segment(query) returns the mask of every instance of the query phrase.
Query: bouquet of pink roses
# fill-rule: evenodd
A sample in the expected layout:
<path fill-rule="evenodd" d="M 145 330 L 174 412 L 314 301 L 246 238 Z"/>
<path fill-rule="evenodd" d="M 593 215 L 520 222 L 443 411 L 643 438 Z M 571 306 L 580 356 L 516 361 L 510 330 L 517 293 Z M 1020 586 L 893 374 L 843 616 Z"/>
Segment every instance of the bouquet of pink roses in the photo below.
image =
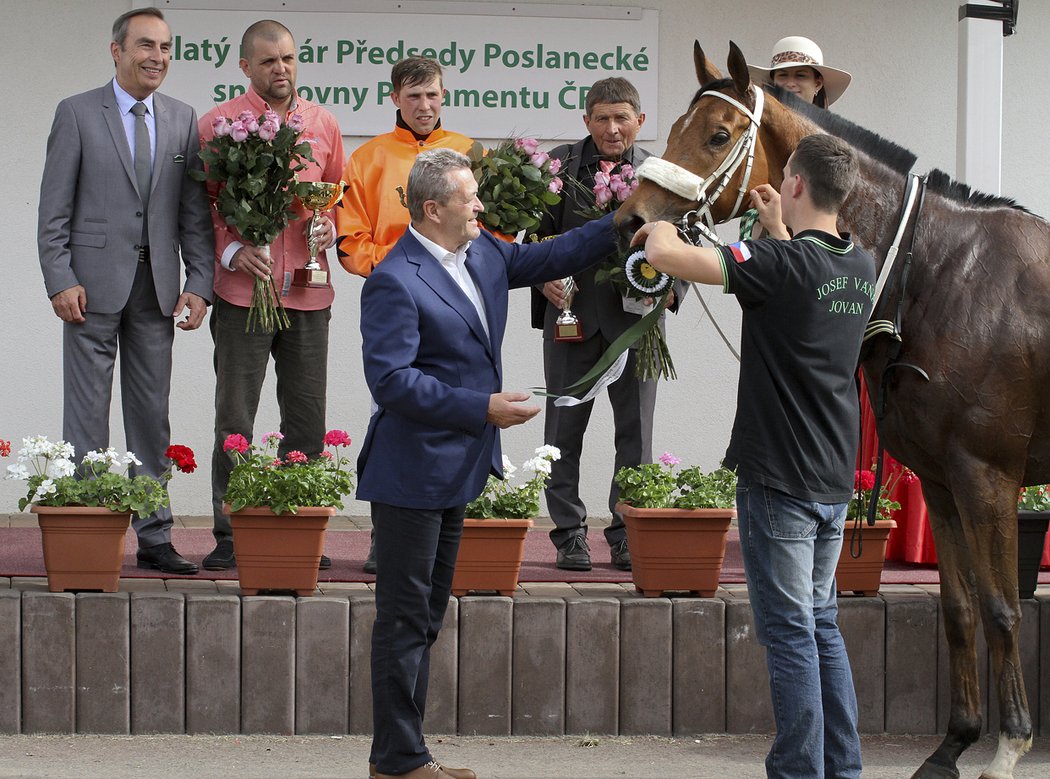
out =
<path fill-rule="evenodd" d="M 539 148 L 539 142 L 530 138 L 520 138 L 502 142 L 495 148 L 486 152 L 476 141 L 468 153 L 475 179 L 478 183 L 478 196 L 485 208 L 478 218 L 486 227 L 512 237 L 522 230 L 533 233 L 550 206 L 560 202 L 563 183 L 558 176 L 562 163 Z"/>
<path fill-rule="evenodd" d="M 633 194 L 639 183 L 632 165 L 624 162 L 614 162 L 610 160 L 599 160 L 598 170 L 595 174 L 593 187 L 587 188 L 580 180 L 572 179 L 571 183 L 580 196 L 576 199 L 592 203 L 587 207 L 576 211 L 578 215 L 591 219 L 598 218 L 617 208 Z"/>
<path fill-rule="evenodd" d="M 314 161 L 309 143 L 299 141 L 303 128 L 302 116 L 295 114 L 283 125 L 275 112 L 268 110 L 257 118 L 247 110 L 234 119 L 217 116 L 213 123 L 214 136 L 199 153 L 206 171 L 190 171 L 196 178 L 215 183 L 215 207 L 226 222 L 237 230 L 243 240 L 265 250 L 297 215 L 292 206 L 300 187 L 295 174 L 306 167 L 304 160 Z M 290 325 L 273 278 L 256 278 L 246 328 L 250 332 L 258 323 L 266 333 Z"/>

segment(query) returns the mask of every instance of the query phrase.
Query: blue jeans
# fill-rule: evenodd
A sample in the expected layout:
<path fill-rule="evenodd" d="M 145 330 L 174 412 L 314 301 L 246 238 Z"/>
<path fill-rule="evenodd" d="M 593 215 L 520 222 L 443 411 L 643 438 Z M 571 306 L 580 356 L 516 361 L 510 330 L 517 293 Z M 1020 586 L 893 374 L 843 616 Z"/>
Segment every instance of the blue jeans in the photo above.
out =
<path fill-rule="evenodd" d="M 837 606 L 834 575 L 842 544 L 847 504 L 822 504 L 797 498 L 754 481 L 740 478 L 736 492 L 741 545 L 750 601 L 759 642 L 765 646 L 777 735 L 766 759 L 767 776 L 795 779 L 852 778 L 861 776 L 861 756 L 857 723 L 858 711 L 850 667 L 837 622 Z"/>

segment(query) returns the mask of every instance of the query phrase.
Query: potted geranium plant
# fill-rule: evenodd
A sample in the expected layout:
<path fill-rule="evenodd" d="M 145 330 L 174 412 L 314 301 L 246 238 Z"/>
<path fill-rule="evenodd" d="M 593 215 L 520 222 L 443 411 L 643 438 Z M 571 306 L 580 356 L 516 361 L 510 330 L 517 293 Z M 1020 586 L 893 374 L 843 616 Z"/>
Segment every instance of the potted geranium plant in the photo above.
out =
<path fill-rule="evenodd" d="M 1043 484 L 1025 487 L 1020 490 L 1018 502 L 1018 588 L 1020 598 L 1033 598 L 1037 584 L 1039 568 L 1044 555 L 1045 539 L 1050 519 L 1050 485 Z"/>
<path fill-rule="evenodd" d="M 881 486 L 878 497 L 874 499 L 875 473 L 871 470 L 855 470 L 854 494 L 849 503 L 847 517 L 855 519 L 852 528 L 846 530 L 836 574 L 836 586 L 839 593 L 853 592 L 858 595 L 873 596 L 879 591 L 889 533 L 897 526 L 891 515 L 900 508 L 900 504 L 891 497 L 898 484 L 908 484 L 917 479 L 913 471 L 902 466 Z M 865 519 L 871 500 L 875 500 L 875 525 L 869 525 Z"/>
<path fill-rule="evenodd" d="M 182 445 L 170 445 L 165 453 L 170 462 L 167 470 L 158 477 L 134 473 L 133 469 L 142 464 L 131 451 L 122 455 L 112 448 L 85 453 L 78 465 L 74 460 L 75 453 L 72 445 L 64 441 L 52 442 L 42 435 L 24 438 L 15 464 L 9 465 L 7 478 L 27 480 L 27 494 L 19 502 L 19 511 L 29 506 L 38 517 L 49 590 L 55 592 L 71 589 L 116 591 L 124 553 L 124 538 L 132 513 L 145 517 L 170 504 L 166 485 L 175 469 L 189 473 L 195 470 L 196 464 L 192 450 Z M 10 452 L 10 443 L 1 441 L 0 454 Z"/>
<path fill-rule="evenodd" d="M 657 462 L 620 469 L 614 477 L 621 493 L 617 509 L 624 517 L 632 560 L 632 577 L 636 588 L 647 597 L 656 597 L 667 591 L 682 590 L 708 597 L 713 596 L 717 588 L 726 546 L 726 538 L 732 519 L 736 516 L 735 503 L 736 477 L 734 472 L 723 467 L 707 473 L 697 466 L 676 470 L 682 461 L 666 451 Z"/>
<path fill-rule="evenodd" d="M 235 461 L 225 496 L 226 508 L 230 515 L 242 594 L 253 595 L 262 590 L 294 590 L 300 595 L 311 595 L 316 588 L 317 574 L 329 517 L 343 506 L 342 497 L 353 490 L 354 480 L 349 458 L 339 450 L 351 444 L 350 436 L 343 430 L 329 430 L 324 439 L 326 450 L 312 460 L 300 451 L 289 452 L 283 460 L 276 455 L 283 436 L 279 431 L 266 433 L 259 448 L 239 434 L 229 435 L 224 443 L 224 449 Z"/>
<path fill-rule="evenodd" d="M 512 596 L 517 586 L 523 555 L 526 534 L 539 510 L 540 494 L 551 474 L 551 463 L 560 458 L 560 452 L 555 446 L 543 445 L 535 450 L 533 457 L 523 463 L 522 471 L 529 476 L 519 483 L 514 477 L 518 470 L 504 454 L 503 460 L 504 480 L 490 475 L 482 494 L 468 504 L 452 587 L 452 595 L 461 596 L 470 591 L 495 591 L 501 595 Z"/>
<path fill-rule="evenodd" d="M 519 232 L 524 231 L 526 236 L 536 231 L 542 217 L 551 206 L 560 202 L 563 183 L 558 176 L 562 163 L 539 148 L 539 142 L 531 138 L 519 138 L 502 142 L 493 149 L 487 151 L 476 141 L 468 152 L 475 180 L 478 184 L 478 197 L 484 206 L 484 211 L 478 215 L 479 221 L 496 234 L 508 241 L 513 241 Z"/>

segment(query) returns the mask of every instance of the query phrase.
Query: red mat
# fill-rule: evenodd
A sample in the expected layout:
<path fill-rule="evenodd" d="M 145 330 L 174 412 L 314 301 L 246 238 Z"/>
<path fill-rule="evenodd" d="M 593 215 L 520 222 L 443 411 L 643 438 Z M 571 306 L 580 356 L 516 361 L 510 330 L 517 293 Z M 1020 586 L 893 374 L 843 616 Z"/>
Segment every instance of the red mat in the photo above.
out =
<path fill-rule="evenodd" d="M 591 572 L 573 572 L 560 570 L 555 565 L 555 550 L 545 530 L 533 530 L 527 535 L 524 560 L 520 576 L 521 582 L 631 582 L 630 573 L 617 570 L 610 564 L 608 547 L 600 532 L 593 533 L 590 541 L 593 564 Z M 329 531 L 324 550 L 333 560 L 333 566 L 319 575 L 320 582 L 372 582 L 375 576 L 364 573 L 362 565 L 368 550 L 369 531 Z M 39 530 L 35 528 L 0 528 L 0 576 L 45 576 Z M 887 561 L 882 578 L 883 584 L 936 584 L 939 580 L 936 566 Z M 174 528 L 173 542 L 177 550 L 187 558 L 199 563 L 215 546 L 210 530 Z M 730 529 L 720 582 L 724 584 L 744 582 L 743 568 L 736 529 Z M 130 529 L 125 538 L 125 558 L 121 576 L 132 578 L 180 578 L 167 574 L 137 568 L 135 561 L 136 539 Z M 235 569 L 230 571 L 202 571 L 193 578 L 234 580 L 238 577 Z M 1039 583 L 1050 584 L 1050 571 L 1041 571 Z"/>

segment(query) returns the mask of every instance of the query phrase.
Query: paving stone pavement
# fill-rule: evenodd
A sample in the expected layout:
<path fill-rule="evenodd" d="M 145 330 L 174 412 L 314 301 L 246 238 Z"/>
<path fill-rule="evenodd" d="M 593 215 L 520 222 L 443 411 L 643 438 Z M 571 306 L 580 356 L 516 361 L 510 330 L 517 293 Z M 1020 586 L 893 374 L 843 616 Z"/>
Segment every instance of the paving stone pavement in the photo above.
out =
<path fill-rule="evenodd" d="M 329 737 L 231 736 L 80 736 L 8 736 L 0 738 L 0 777 L 63 779 L 189 776 L 202 778 L 250 779 L 365 779 L 370 739 L 360 736 Z M 763 760 L 769 745 L 769 736 L 702 736 L 694 738 L 620 737 L 507 738 L 430 736 L 427 743 L 436 758 L 452 766 L 472 766 L 483 779 L 612 779 L 622 777 L 641 779 L 761 779 L 764 775 Z M 909 776 L 939 742 L 938 736 L 863 736 L 864 779 L 896 779 Z M 1015 773 L 1015 779 L 1041 779 L 1050 775 L 1050 738 L 1040 738 Z M 960 764 L 963 777 L 977 777 L 994 752 L 996 740 L 987 736 L 965 754 Z"/>

